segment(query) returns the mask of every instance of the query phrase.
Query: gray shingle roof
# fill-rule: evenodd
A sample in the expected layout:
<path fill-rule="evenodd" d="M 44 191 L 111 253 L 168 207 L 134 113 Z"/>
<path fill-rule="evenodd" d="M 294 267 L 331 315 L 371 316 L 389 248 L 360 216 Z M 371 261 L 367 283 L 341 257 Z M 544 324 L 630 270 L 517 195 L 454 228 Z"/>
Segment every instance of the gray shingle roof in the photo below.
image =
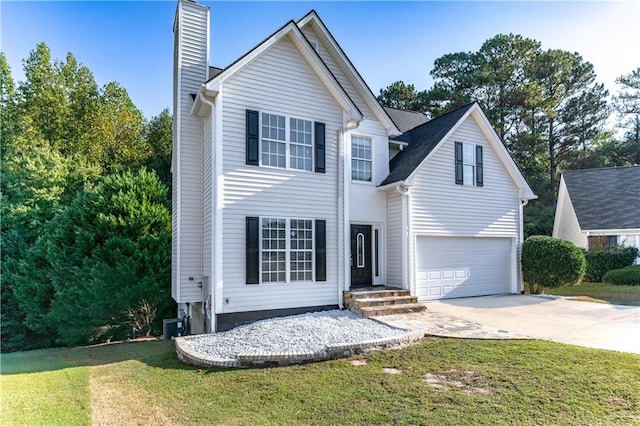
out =
<path fill-rule="evenodd" d="M 640 229 L 640 166 L 621 167 L 567 171 L 563 175 L 569 195 L 582 230 L 629 229 Z"/>
<path fill-rule="evenodd" d="M 409 144 L 405 149 L 397 154 L 390 162 L 390 175 L 379 185 L 382 186 L 407 179 L 411 174 L 422 162 L 427 156 L 459 121 L 476 102 L 460 107 L 446 114 L 425 123 L 409 131 L 394 139 L 398 141 L 408 142 Z"/>
<path fill-rule="evenodd" d="M 401 132 L 405 132 L 425 123 L 428 121 L 428 117 L 424 114 L 419 112 L 407 110 L 393 108 L 387 107 L 383 107 L 392 120 L 396 125 Z"/>

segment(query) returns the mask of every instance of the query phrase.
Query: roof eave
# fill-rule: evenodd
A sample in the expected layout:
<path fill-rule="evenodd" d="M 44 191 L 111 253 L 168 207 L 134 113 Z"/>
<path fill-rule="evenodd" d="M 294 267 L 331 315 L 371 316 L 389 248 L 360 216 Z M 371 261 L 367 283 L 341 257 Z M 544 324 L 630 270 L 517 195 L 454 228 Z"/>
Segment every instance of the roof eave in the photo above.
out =
<path fill-rule="evenodd" d="M 347 114 L 350 120 L 360 121 L 363 119 L 363 115 L 356 105 L 336 79 L 303 34 L 298 26 L 292 21 L 290 21 L 265 40 L 225 69 L 219 74 L 205 83 L 206 90 L 210 92 L 218 92 L 220 87 L 226 80 L 230 78 L 267 50 L 285 37 L 290 36 L 293 43 L 298 48 L 302 55 L 321 80 L 331 94 Z"/>
<path fill-rule="evenodd" d="M 388 137 L 398 136 L 402 134 L 395 123 L 384 109 L 364 80 L 335 39 L 318 15 L 315 10 L 311 10 L 310 12 L 297 22 L 297 26 L 301 28 L 313 21 L 321 31 L 323 36 L 329 43 L 355 80 L 360 89 L 363 99 L 375 115 L 377 120 L 383 123 Z"/>

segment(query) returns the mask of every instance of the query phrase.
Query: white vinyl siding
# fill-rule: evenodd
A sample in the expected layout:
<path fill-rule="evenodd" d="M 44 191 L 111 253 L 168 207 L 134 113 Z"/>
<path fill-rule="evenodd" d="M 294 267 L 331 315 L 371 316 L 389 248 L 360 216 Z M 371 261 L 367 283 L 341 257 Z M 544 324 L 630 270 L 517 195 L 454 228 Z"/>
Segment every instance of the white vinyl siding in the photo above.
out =
<path fill-rule="evenodd" d="M 289 39 L 284 38 L 224 83 L 223 92 L 224 113 L 222 122 L 224 138 L 223 170 L 224 176 L 223 248 L 224 255 L 223 278 L 222 313 L 338 304 L 338 221 L 337 136 L 343 120 L 343 111 Z M 327 282 L 270 283 L 266 285 L 245 285 L 245 219 L 247 217 L 308 218 L 326 220 Z M 245 118 L 247 109 L 279 114 L 286 117 L 309 118 L 326 124 L 326 173 L 311 173 L 299 170 L 249 166 L 245 165 Z"/>
<path fill-rule="evenodd" d="M 213 224 L 212 207 L 213 203 L 212 196 L 212 182 L 213 178 L 212 173 L 212 151 L 211 116 L 207 116 L 204 120 L 203 160 L 203 182 L 202 231 L 203 277 L 209 277 L 209 283 L 212 279 L 212 228 Z"/>
<path fill-rule="evenodd" d="M 416 172 L 411 194 L 412 200 L 412 229 L 417 234 L 432 235 L 501 236 L 516 237 L 519 231 L 519 194 L 518 189 L 471 115 L 458 127 L 451 137 L 432 153 L 427 163 L 422 165 Z M 453 177 L 455 175 L 454 152 L 456 140 L 464 140 L 470 143 L 483 146 L 484 166 L 484 186 L 481 191 L 474 187 L 455 185 Z"/>
<path fill-rule="evenodd" d="M 208 77 L 207 51 L 208 47 L 207 32 L 208 9 L 197 4 L 180 3 L 180 12 L 182 16 L 177 25 L 178 37 L 182 44 L 179 54 L 181 63 L 175 78 L 181 85 L 174 108 L 174 123 L 180 123 L 176 127 L 177 144 L 174 148 L 174 152 L 177 156 L 174 165 L 175 180 L 173 190 L 180 193 L 173 198 L 174 205 L 181 210 L 175 216 L 173 231 L 174 254 L 177 258 L 173 264 L 174 274 L 172 286 L 174 298 L 179 302 L 192 302 L 201 300 L 201 291 L 199 284 L 202 278 L 202 239 L 203 235 L 202 218 L 203 156 L 202 143 L 203 135 L 202 118 L 191 115 L 191 108 L 193 104 L 192 93 L 197 93 L 201 85 Z"/>

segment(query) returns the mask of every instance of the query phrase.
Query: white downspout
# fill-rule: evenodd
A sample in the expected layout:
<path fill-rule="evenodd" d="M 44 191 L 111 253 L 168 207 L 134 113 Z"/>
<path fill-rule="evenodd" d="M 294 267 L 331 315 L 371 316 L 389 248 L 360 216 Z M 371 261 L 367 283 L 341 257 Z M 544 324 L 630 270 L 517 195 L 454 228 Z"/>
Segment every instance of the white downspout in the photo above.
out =
<path fill-rule="evenodd" d="M 347 129 L 343 128 L 337 131 L 338 145 L 338 208 L 337 215 L 339 223 L 338 226 L 338 238 L 337 242 L 338 252 L 338 275 L 337 296 L 338 304 L 340 309 L 344 309 L 344 296 L 343 292 L 346 288 L 346 270 L 347 260 L 346 255 L 347 249 L 345 245 L 345 239 L 346 231 L 345 223 L 347 222 L 346 213 L 346 206 L 347 200 L 345 195 L 346 191 L 345 179 L 346 171 L 344 161 L 344 153 L 345 149 L 344 144 L 344 134 Z M 342 252 L 339 250 L 342 246 Z"/>
<path fill-rule="evenodd" d="M 211 140 L 212 170 L 211 199 L 213 204 L 212 209 L 212 218 L 213 222 L 212 226 L 211 251 L 212 276 L 209 282 L 209 293 L 211 297 L 211 306 L 210 331 L 215 333 L 216 327 L 216 313 L 219 311 L 218 306 L 219 301 L 218 292 L 218 279 L 221 274 L 220 268 L 222 267 L 221 258 L 221 246 L 219 243 L 222 239 L 221 233 L 222 212 L 218 198 L 219 193 L 218 189 L 219 179 L 219 164 L 221 155 L 220 144 L 215 143 L 218 136 L 216 131 L 217 115 L 218 110 L 215 102 L 209 101 L 200 91 L 199 96 L 201 101 L 210 107 L 211 111 L 211 117 L 210 121 L 211 129 Z"/>
<path fill-rule="evenodd" d="M 403 281 L 409 288 L 411 294 L 415 294 L 413 287 L 413 282 L 410 271 L 411 271 L 411 261 L 410 250 L 411 248 L 410 239 L 412 235 L 410 227 L 411 227 L 409 203 L 409 186 L 403 183 L 400 183 L 395 188 L 396 192 L 402 195 L 402 230 L 403 234 L 402 245 L 403 269 L 402 273 Z"/>

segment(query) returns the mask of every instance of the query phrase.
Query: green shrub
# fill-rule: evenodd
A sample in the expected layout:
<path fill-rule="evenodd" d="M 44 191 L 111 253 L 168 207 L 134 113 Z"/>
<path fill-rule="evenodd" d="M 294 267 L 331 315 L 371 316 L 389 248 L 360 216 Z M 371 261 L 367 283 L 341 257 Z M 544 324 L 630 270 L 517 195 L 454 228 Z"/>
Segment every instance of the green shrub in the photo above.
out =
<path fill-rule="evenodd" d="M 540 293 L 544 287 L 555 287 L 568 284 L 577 284 L 584 276 L 586 265 L 585 257 L 583 251 L 568 241 L 546 236 L 531 236 L 524 241 L 522 252 L 522 264 L 523 276 L 532 294 Z"/>
<path fill-rule="evenodd" d="M 609 271 L 622 268 L 633 265 L 638 255 L 638 249 L 634 247 L 628 247 L 614 246 L 608 248 L 591 251 L 585 251 L 585 255 L 587 263 L 585 278 L 587 281 L 596 282 L 602 281 L 605 274 Z"/>
<path fill-rule="evenodd" d="M 608 284 L 619 285 L 640 285 L 640 265 L 634 265 L 623 268 L 612 270 L 606 273 L 603 278 L 603 281 Z"/>

